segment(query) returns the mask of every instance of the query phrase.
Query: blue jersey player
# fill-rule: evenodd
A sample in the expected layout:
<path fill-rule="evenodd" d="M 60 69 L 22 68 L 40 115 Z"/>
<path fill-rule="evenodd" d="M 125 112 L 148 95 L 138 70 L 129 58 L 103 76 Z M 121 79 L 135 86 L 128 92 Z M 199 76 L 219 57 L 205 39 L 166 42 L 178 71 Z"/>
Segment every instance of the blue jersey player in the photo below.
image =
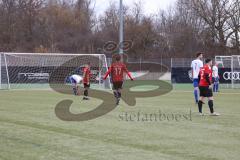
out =
<path fill-rule="evenodd" d="M 78 89 L 78 84 L 80 84 L 83 79 L 80 75 L 79 75 L 73 74 L 75 75 L 70 76 L 70 81 L 73 88 L 73 91 L 74 95 L 78 95 L 79 94 Z"/>
<path fill-rule="evenodd" d="M 196 59 L 192 61 L 191 65 L 192 71 L 193 84 L 194 88 L 194 92 L 195 102 L 198 103 L 199 97 L 198 89 L 199 79 L 198 80 L 199 73 L 201 69 L 203 66 L 202 57 L 203 59 L 203 53 L 199 52 L 198 54 L 197 52 Z"/>

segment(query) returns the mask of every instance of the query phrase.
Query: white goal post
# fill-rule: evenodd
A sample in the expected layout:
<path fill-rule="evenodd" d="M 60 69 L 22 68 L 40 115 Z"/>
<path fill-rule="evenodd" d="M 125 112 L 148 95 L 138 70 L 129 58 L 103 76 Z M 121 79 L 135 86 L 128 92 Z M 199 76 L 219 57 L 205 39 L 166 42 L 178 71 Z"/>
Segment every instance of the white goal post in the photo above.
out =
<path fill-rule="evenodd" d="M 232 88 L 239 89 L 240 87 L 240 55 L 232 55 L 231 68 L 231 73 L 229 77 L 231 78 L 232 84 Z"/>
<path fill-rule="evenodd" d="M 222 77 L 220 78 L 226 83 L 221 85 L 223 86 L 226 86 L 228 88 L 239 89 L 240 87 L 240 55 L 233 55 L 231 56 L 215 56 L 215 63 L 216 61 L 219 65 L 219 66 L 221 73 Z"/>
<path fill-rule="evenodd" d="M 6 59 L 6 55 L 2 53 L 0 53 L 0 89 L 8 89 L 10 88 L 9 79 L 8 69 Z"/>
<path fill-rule="evenodd" d="M 73 74 L 77 74 L 82 75 L 84 66 L 90 61 L 92 74 L 91 79 L 91 84 L 93 84 L 93 87 L 100 88 L 104 88 L 111 89 L 110 77 L 104 82 L 102 78 L 106 72 L 108 68 L 107 60 L 105 54 L 72 54 L 50 53 L 4 53 L 0 53 L 0 89 L 11 89 L 44 88 L 49 87 L 49 81 L 53 73 L 58 70 L 58 75 L 54 77 L 60 79 L 58 80 L 65 84 L 69 83 L 69 77 Z"/>

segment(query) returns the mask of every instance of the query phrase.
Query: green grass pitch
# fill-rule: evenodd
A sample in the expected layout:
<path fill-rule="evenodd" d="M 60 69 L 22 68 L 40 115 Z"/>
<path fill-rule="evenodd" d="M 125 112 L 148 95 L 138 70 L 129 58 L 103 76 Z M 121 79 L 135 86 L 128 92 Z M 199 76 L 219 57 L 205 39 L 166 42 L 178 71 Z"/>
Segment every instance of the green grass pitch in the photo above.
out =
<path fill-rule="evenodd" d="M 238 160 L 240 155 L 240 90 L 222 90 L 219 94 L 215 94 L 215 110 L 223 115 L 218 117 L 205 116 L 201 117 L 197 115 L 197 106 L 193 103 L 192 86 L 178 85 L 170 94 L 152 98 L 137 99 L 137 106 L 131 107 L 122 102 L 116 109 L 104 116 L 90 121 L 82 122 L 68 122 L 62 121 L 56 117 L 54 110 L 56 104 L 61 100 L 68 99 L 72 99 L 74 102 L 70 110 L 74 113 L 85 112 L 93 109 L 96 105 L 102 102 L 96 99 L 91 99 L 91 101 L 84 102 L 78 97 L 56 93 L 48 90 L 20 90 L 0 91 L 0 160 Z M 127 113 L 133 115 L 139 112 L 143 115 L 149 115 L 160 111 L 164 114 L 169 115 L 179 115 L 190 114 L 192 110 L 191 119 L 183 118 L 179 120 L 165 119 L 157 121 L 147 119 L 143 119 L 131 121 L 123 116 Z M 208 114 L 208 107 L 204 105 L 204 112 Z"/>

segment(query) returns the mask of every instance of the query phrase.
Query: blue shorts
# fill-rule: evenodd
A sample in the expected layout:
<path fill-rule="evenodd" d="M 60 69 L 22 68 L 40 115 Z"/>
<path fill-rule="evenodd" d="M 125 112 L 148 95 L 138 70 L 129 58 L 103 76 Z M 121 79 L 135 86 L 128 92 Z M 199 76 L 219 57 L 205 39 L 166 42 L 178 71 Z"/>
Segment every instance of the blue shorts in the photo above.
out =
<path fill-rule="evenodd" d="M 197 79 L 193 79 L 193 87 L 195 88 L 199 86 L 199 80 Z"/>
<path fill-rule="evenodd" d="M 74 77 L 70 77 L 70 82 L 73 84 L 77 84 L 76 80 L 74 79 L 72 78 Z"/>
<path fill-rule="evenodd" d="M 219 78 L 217 77 L 218 78 L 213 77 L 212 80 L 213 78 L 213 82 L 218 83 L 219 82 Z"/>

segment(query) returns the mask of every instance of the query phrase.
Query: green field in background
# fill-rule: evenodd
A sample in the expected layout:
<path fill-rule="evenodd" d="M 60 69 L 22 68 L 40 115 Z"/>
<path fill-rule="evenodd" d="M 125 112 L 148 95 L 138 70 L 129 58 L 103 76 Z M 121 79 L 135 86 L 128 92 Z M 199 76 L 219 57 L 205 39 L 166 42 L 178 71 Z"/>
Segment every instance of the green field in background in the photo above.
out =
<path fill-rule="evenodd" d="M 200 118 L 197 113 L 197 107 L 194 103 L 191 85 L 174 85 L 174 90 L 170 93 L 166 95 L 151 98 L 137 99 L 137 105 L 133 107 L 128 106 L 123 101 L 116 109 L 104 116 L 87 122 L 68 122 L 62 121 L 56 117 L 54 110 L 57 103 L 62 100 L 66 99 L 70 99 L 74 101 L 71 108 L 72 113 L 77 113 L 89 111 L 95 108 L 101 101 L 97 99 L 92 99 L 89 101 L 81 101 L 82 96 L 78 97 L 61 94 L 48 90 L 6 90 L 0 91 L 0 160 L 239 160 L 240 146 L 240 90 L 225 89 L 215 95 L 215 110 L 223 115 L 219 117 L 212 117 L 207 115 Z M 172 115 L 189 115 L 191 110 L 191 119 L 180 118 L 179 120 L 167 119 L 163 119 L 158 121 L 142 120 L 144 119 L 131 121 L 123 116 L 127 115 L 135 115 L 139 113 L 147 115 L 161 112 L 167 116 Z M 209 111 L 206 104 L 203 109 L 206 115 Z M 139 88 L 140 91 L 145 88 Z"/>

